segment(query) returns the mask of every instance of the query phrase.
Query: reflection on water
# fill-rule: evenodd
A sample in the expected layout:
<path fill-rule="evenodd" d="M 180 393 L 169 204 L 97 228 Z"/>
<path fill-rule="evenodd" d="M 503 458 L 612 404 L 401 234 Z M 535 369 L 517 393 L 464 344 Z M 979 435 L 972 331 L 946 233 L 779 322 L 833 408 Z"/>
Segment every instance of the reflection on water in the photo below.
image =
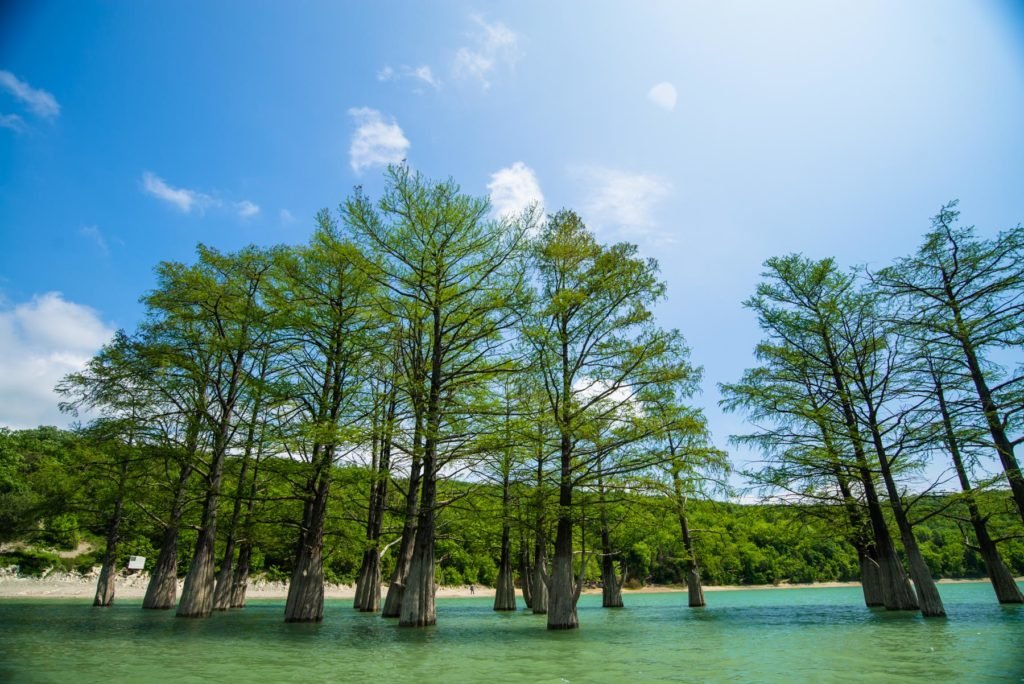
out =
<path fill-rule="evenodd" d="M 0 600 L 0 681 L 235 681 L 347 681 L 444 682 L 799 681 L 1024 681 L 1024 607 L 998 607 L 987 584 L 941 585 L 949 618 L 925 620 L 917 614 L 864 609 L 858 588 L 708 592 L 706 609 L 687 609 L 685 593 L 626 595 L 626 609 L 601 609 L 599 596 L 583 596 L 579 607 L 580 631 L 546 632 L 544 615 L 493 613 L 490 598 L 439 600 L 438 627 L 402 630 L 394 621 L 352 611 L 349 601 L 329 601 L 323 624 L 287 624 L 282 621 L 283 601 L 255 601 L 245 610 L 213 615 L 209 620 L 176 619 L 173 612 L 141 611 L 138 601 L 125 601 L 110 609 L 93 609 L 86 601 Z"/>

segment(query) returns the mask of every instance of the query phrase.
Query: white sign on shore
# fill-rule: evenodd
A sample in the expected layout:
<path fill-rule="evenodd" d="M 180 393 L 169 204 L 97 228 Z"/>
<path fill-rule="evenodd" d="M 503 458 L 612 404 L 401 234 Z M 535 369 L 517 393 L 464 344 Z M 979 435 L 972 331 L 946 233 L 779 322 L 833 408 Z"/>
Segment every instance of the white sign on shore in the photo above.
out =
<path fill-rule="evenodd" d="M 146 558 L 141 556 L 130 556 L 127 567 L 130 570 L 140 570 L 144 569 L 145 562 Z"/>

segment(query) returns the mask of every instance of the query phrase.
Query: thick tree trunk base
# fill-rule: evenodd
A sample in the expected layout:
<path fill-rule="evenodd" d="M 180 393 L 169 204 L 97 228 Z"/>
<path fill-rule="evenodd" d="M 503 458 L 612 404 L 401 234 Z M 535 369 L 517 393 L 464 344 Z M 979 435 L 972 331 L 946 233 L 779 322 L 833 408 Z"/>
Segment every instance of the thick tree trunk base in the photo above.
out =
<path fill-rule="evenodd" d="M 166 610 L 174 607 L 177 599 L 177 555 L 176 532 L 173 541 L 168 541 L 168 535 L 165 533 L 164 542 L 150 580 L 142 605 L 142 609 Z"/>
<path fill-rule="evenodd" d="M 547 629 L 554 630 L 577 629 L 579 626 L 576 604 L 575 584 L 571 552 L 567 554 L 558 554 L 556 549 L 551 579 L 547 617 Z"/>
<path fill-rule="evenodd" d="M 693 567 L 687 572 L 688 602 L 689 607 L 703 607 L 706 605 L 698 568 Z"/>
<path fill-rule="evenodd" d="M 214 573 L 213 550 L 211 546 L 200 546 L 198 552 L 194 557 L 184 584 L 176 615 L 180 617 L 206 618 L 212 613 L 214 586 Z"/>
<path fill-rule="evenodd" d="M 239 553 L 239 557 L 237 566 L 235 570 L 232 585 L 231 608 L 244 608 L 246 605 L 246 598 L 248 579 L 250 571 L 251 551 L 251 547 L 248 543 L 243 545 Z"/>
<path fill-rule="evenodd" d="M 896 554 L 890 538 L 886 538 L 877 542 L 878 564 L 878 572 L 882 587 L 883 599 L 883 604 L 886 609 L 892 611 L 915 610 L 919 608 L 916 595 L 908 577 Z"/>
<path fill-rule="evenodd" d="M 115 591 L 115 581 L 116 571 L 113 560 L 105 560 L 102 566 L 94 598 L 93 606 L 100 607 L 108 607 L 112 605 L 114 601 Z"/>
<path fill-rule="evenodd" d="M 860 553 L 860 572 L 862 588 L 865 604 L 868 607 L 881 607 L 885 605 L 881 578 L 879 568 L 876 560 L 867 552 Z"/>
<path fill-rule="evenodd" d="M 425 553 L 414 554 L 411 565 L 407 584 L 402 597 L 399 625 L 403 627 L 424 627 L 436 624 L 436 613 L 433 546 L 432 541 Z"/>
<path fill-rule="evenodd" d="M 381 607 L 381 567 L 379 550 L 375 547 L 365 550 L 357 581 L 353 607 L 361 612 L 378 612 Z"/>
<path fill-rule="evenodd" d="M 510 567 L 502 567 L 497 580 L 495 598 L 493 608 L 496 611 L 517 611 L 515 588 L 513 581 L 513 575 Z"/>
<path fill-rule="evenodd" d="M 324 596 L 324 583 L 321 551 L 319 547 L 312 548 L 303 545 L 290 583 L 285 610 L 285 622 L 318 622 L 323 620 Z"/>
<path fill-rule="evenodd" d="M 618 579 L 613 569 L 609 572 L 604 572 L 602 580 L 602 607 L 609 608 L 620 608 L 624 607 L 621 589 Z"/>
<path fill-rule="evenodd" d="M 404 591 L 404 584 L 396 582 L 392 582 L 389 586 L 381 613 L 382 617 L 387 618 L 399 618 L 401 613 L 401 608 Z"/>
<path fill-rule="evenodd" d="M 971 509 L 972 525 L 974 526 L 979 545 L 979 550 L 986 567 L 987 573 L 996 595 L 999 604 L 1017 604 L 1024 603 L 1024 598 L 1013 576 L 1001 558 L 996 543 L 991 539 L 984 521 L 978 512 L 976 507 L 972 502 Z"/>
<path fill-rule="evenodd" d="M 227 611 L 231 606 L 231 602 L 233 591 L 233 586 L 234 574 L 232 560 L 232 555 L 226 555 L 222 567 L 216 576 L 213 609 L 219 611 Z"/>

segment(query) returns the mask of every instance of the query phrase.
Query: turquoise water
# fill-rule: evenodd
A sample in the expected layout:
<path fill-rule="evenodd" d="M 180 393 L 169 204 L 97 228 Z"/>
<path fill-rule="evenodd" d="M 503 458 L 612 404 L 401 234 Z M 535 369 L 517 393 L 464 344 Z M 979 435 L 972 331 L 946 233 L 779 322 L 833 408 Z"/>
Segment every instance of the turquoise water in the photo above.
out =
<path fill-rule="evenodd" d="M 353 612 L 348 601 L 329 601 L 322 624 L 300 625 L 282 623 L 283 601 L 255 601 L 245 610 L 215 615 L 207 620 L 178 619 L 170 612 L 141 611 L 140 600 L 125 600 L 111 609 L 93 609 L 88 601 L 0 600 L 0 682 L 199 682 L 203 681 L 418 682 L 623 682 L 716 681 L 739 682 L 794 681 L 916 681 L 945 682 L 1024 681 L 1024 607 L 1000 608 L 987 584 L 941 585 L 949 618 L 944 620 L 865 609 L 857 587 L 709 592 L 707 609 L 690 610 L 684 593 L 627 594 L 625 610 L 601 609 L 599 596 L 583 596 L 579 607 L 580 631 L 547 632 L 543 615 L 493 613 L 489 598 L 438 600 L 438 626 L 422 630 L 398 629 L 396 622 Z"/>

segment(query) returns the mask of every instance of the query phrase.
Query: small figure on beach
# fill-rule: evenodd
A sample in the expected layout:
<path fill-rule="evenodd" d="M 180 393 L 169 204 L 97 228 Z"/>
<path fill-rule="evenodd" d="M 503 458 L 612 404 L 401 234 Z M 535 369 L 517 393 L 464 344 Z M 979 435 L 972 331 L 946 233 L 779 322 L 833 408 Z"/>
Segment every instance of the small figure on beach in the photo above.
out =
<path fill-rule="evenodd" d="M 474 584 L 470 584 L 469 586 L 469 590 L 471 595 L 475 595 L 475 586 Z"/>

